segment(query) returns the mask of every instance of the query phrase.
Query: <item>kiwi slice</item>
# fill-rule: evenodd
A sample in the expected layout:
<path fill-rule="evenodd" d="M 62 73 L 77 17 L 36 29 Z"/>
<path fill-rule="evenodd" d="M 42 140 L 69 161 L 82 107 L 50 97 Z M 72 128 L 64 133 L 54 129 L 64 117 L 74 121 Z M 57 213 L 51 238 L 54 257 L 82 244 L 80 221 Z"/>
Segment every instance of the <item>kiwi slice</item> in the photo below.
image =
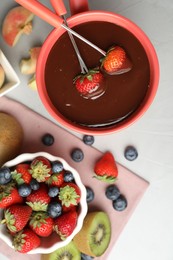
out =
<path fill-rule="evenodd" d="M 108 215 L 104 212 L 100 211 L 98 212 L 94 212 L 88 213 L 84 220 L 83 226 L 79 233 L 75 236 L 73 240 L 76 245 L 81 252 L 87 255 L 94 256 L 92 257 L 100 256 L 105 252 L 109 244 L 111 236 L 111 226 L 110 221 Z"/>
<path fill-rule="evenodd" d="M 41 260 L 81 260 L 81 256 L 80 252 L 75 245 L 73 241 L 71 241 L 68 245 L 58 249 L 53 252 L 49 254 L 43 255 L 41 256 Z"/>

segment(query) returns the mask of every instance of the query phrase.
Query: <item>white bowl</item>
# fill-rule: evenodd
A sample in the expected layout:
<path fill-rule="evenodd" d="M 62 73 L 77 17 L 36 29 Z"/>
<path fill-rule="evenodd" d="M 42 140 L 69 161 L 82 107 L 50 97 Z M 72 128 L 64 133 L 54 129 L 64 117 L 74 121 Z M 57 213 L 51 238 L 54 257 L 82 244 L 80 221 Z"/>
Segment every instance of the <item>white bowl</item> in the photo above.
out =
<path fill-rule="evenodd" d="M 77 224 L 74 230 L 70 236 L 69 236 L 64 240 L 60 240 L 56 233 L 54 231 L 53 233 L 50 237 L 46 238 L 41 238 L 41 245 L 37 248 L 32 250 L 27 254 L 47 254 L 52 252 L 68 244 L 73 238 L 80 230 L 82 228 L 83 222 L 84 219 L 87 213 L 87 208 L 88 210 L 86 199 L 86 191 L 85 187 L 82 183 L 79 175 L 77 171 L 73 168 L 63 159 L 59 157 L 57 157 L 45 152 L 40 152 L 36 153 L 27 153 L 19 155 L 19 156 L 12 160 L 5 163 L 4 166 L 11 167 L 16 165 L 22 162 L 34 160 L 33 159 L 38 156 L 43 156 L 47 158 L 48 160 L 53 161 L 57 160 L 61 161 L 65 170 L 68 170 L 72 172 L 76 183 L 79 187 L 81 191 L 81 197 L 79 205 L 79 212 Z M 5 225 L 0 225 L 0 237 L 6 244 L 12 248 L 14 248 L 12 244 L 12 240 L 10 235 L 7 232 Z M 0 209 L 0 219 L 4 218 L 3 217 L 2 215 L 3 211 L 4 210 Z"/>

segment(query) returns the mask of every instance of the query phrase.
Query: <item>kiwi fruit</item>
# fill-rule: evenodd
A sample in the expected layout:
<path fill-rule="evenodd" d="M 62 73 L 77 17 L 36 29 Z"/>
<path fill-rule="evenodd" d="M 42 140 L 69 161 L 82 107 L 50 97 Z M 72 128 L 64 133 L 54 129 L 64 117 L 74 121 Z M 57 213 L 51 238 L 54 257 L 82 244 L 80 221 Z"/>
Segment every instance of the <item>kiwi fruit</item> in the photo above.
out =
<path fill-rule="evenodd" d="M 41 260 L 81 260 L 81 254 L 80 252 L 75 245 L 73 241 L 72 240 L 69 244 L 61 248 L 60 248 L 49 254 L 43 255 L 41 256 Z"/>
<path fill-rule="evenodd" d="M 0 112 L 0 167 L 6 162 L 12 159 L 18 155 L 20 151 L 23 140 L 23 131 L 22 127 L 18 121 L 17 122 L 16 118 L 9 114 L 2 112 Z"/>
<path fill-rule="evenodd" d="M 89 212 L 85 217 L 82 229 L 77 234 L 74 238 L 73 240 L 79 250 L 80 251 L 85 254 L 91 256 L 95 257 L 100 256 L 105 252 L 109 244 L 111 236 L 111 227 L 110 220 L 106 212 L 100 211 L 96 211 L 98 212 Z"/>

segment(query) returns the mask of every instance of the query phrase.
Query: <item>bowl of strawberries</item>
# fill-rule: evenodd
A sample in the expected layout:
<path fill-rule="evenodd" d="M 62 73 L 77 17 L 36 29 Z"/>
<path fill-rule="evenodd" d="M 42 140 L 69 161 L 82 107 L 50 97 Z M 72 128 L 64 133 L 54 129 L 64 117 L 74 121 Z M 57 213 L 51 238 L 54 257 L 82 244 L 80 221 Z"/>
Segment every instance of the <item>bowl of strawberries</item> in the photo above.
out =
<path fill-rule="evenodd" d="M 87 212 L 86 191 L 85 187 L 82 183 L 78 172 L 67 163 L 64 159 L 57 157 L 45 152 L 40 152 L 36 153 L 25 153 L 6 163 L 0 169 L 0 238 L 16 251 L 21 253 L 34 254 L 45 254 L 50 253 L 61 247 L 67 245 L 80 230 Z"/>

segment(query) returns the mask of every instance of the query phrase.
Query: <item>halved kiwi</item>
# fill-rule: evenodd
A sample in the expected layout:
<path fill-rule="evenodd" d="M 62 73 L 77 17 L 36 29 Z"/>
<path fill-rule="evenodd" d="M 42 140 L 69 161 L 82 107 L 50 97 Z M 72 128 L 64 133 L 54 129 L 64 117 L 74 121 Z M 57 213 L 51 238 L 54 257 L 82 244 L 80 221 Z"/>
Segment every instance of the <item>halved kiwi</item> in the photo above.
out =
<path fill-rule="evenodd" d="M 41 256 L 41 260 L 81 260 L 81 256 L 80 252 L 75 245 L 73 241 L 71 241 L 68 245 L 58 249 L 53 252 L 49 254 L 43 255 Z"/>
<path fill-rule="evenodd" d="M 98 212 L 94 212 L 88 213 L 84 220 L 83 226 L 79 233 L 75 236 L 73 240 L 79 250 L 83 253 L 94 257 L 99 256 L 101 256 L 106 250 L 109 244 L 111 236 L 111 226 L 110 221 L 108 215 L 104 212 L 100 211 Z"/>

